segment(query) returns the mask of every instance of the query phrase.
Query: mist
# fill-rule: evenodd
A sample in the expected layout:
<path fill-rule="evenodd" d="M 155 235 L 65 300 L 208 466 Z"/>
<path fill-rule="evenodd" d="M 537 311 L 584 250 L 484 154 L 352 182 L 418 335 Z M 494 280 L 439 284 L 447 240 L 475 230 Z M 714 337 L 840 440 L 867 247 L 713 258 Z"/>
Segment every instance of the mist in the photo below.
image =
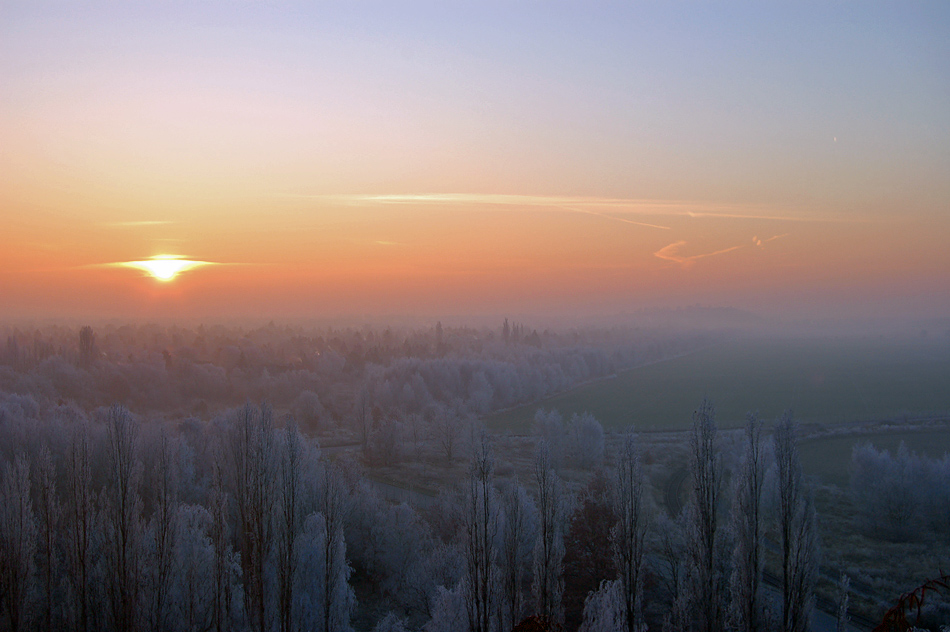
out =
<path fill-rule="evenodd" d="M 949 11 L 942 3 L 786 5 L 364 2 L 38 3 L 7 0 L 0 16 L 0 631 L 219 632 L 834 632 L 950 629 L 950 216 Z"/>

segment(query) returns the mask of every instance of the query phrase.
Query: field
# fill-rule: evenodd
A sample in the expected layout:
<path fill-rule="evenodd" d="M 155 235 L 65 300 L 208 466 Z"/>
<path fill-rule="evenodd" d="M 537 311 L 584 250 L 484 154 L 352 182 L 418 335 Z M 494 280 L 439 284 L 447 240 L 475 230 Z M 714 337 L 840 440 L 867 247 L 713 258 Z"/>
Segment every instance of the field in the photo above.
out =
<path fill-rule="evenodd" d="M 805 474 L 819 478 L 814 497 L 820 518 L 822 574 L 817 587 L 827 611 L 835 595 L 834 582 L 843 572 L 852 578 L 852 612 L 870 619 L 879 618 L 899 594 L 940 573 L 950 555 L 950 544 L 925 533 L 918 542 L 903 543 L 888 542 L 863 534 L 854 521 L 856 511 L 847 490 L 852 447 L 866 441 L 894 451 L 902 439 L 911 450 L 937 458 L 950 449 L 950 425 L 920 421 L 906 428 L 899 422 L 905 417 L 945 416 L 950 409 L 950 340 L 936 339 L 898 342 L 878 339 L 839 338 L 815 340 L 745 340 L 726 343 L 683 357 L 628 371 L 609 379 L 590 383 L 544 401 L 495 414 L 485 421 L 496 432 L 495 443 L 499 478 L 517 477 L 529 485 L 535 443 L 532 437 L 518 435 L 529 431 L 535 409 L 557 408 L 565 415 L 589 410 L 609 429 L 619 429 L 634 421 L 639 430 L 681 430 L 689 427 L 692 409 L 706 396 L 713 400 L 721 427 L 739 427 L 748 409 L 757 409 L 767 421 L 791 407 L 797 419 L 809 425 L 897 420 L 897 424 L 870 423 L 834 428 L 805 427 L 800 449 Z M 452 490 L 468 471 L 466 459 L 444 464 L 434 446 L 427 446 L 422 457 L 373 469 L 378 488 L 401 493 L 423 508 L 437 502 L 435 490 Z M 647 474 L 658 507 L 668 504 L 669 481 L 683 466 L 683 433 L 656 433 L 643 436 Z M 571 470 L 562 472 L 568 486 L 577 494 L 589 480 L 589 473 Z M 608 461 L 616 449 L 616 435 L 608 438 Z M 778 572 L 775 560 L 770 558 L 773 573 Z"/>
<path fill-rule="evenodd" d="M 840 423 L 947 413 L 950 409 L 950 340 L 940 336 L 906 341 L 858 337 L 809 339 L 747 339 L 722 343 L 690 355 L 623 372 L 611 378 L 593 382 L 545 400 L 491 415 L 485 421 L 494 431 L 528 432 L 535 411 L 540 407 L 557 409 L 566 416 L 586 411 L 598 418 L 607 429 L 621 429 L 632 423 L 641 431 L 689 428 L 691 413 L 705 395 L 713 401 L 721 428 L 740 426 L 747 412 L 756 409 L 764 419 L 772 419 L 789 407 L 801 422 Z"/>

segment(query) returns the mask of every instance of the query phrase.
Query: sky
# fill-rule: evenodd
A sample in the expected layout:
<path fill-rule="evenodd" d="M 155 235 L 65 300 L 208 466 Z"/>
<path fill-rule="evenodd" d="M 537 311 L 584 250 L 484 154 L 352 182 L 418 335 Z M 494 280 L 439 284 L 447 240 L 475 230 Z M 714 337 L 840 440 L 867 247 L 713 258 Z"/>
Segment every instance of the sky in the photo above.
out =
<path fill-rule="evenodd" d="M 0 318 L 291 318 L 353 314 L 607 314 L 649 307 L 705 304 L 801 318 L 950 316 L 950 5 L 944 2 L 699 3 L 429 2 L 23 3 L 5 0 L 0 14 Z M 165 273 L 152 276 L 156 256 Z"/>

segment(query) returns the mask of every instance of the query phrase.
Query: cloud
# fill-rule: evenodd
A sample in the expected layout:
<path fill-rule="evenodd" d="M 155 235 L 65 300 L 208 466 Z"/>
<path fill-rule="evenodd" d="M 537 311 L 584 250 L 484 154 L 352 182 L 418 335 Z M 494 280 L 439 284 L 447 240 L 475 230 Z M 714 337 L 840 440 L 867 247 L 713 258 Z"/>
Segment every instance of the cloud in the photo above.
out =
<path fill-rule="evenodd" d="M 653 254 L 658 258 L 676 263 L 680 265 L 684 268 L 688 268 L 692 266 L 696 260 L 723 254 L 734 251 L 744 246 L 738 245 L 712 252 L 689 256 L 685 256 L 678 254 L 679 250 L 687 243 L 684 239 L 670 244 L 658 250 Z"/>
<path fill-rule="evenodd" d="M 138 221 L 129 221 L 107 222 L 102 223 L 102 226 L 114 228 L 129 228 L 151 226 L 169 225 L 175 222 L 164 220 L 140 220 Z"/>
<path fill-rule="evenodd" d="M 749 213 L 739 213 L 720 211 L 688 211 L 684 214 L 691 218 L 736 219 L 780 221 L 789 222 L 845 223 L 860 222 L 867 221 L 862 219 L 827 216 L 819 217 L 808 215 L 797 216 L 785 214 Z"/>
<path fill-rule="evenodd" d="M 235 266 L 256 265 L 260 264 L 228 263 L 190 259 L 180 255 L 160 254 L 141 260 L 102 263 L 77 266 L 72 269 L 90 269 L 117 268 L 134 269 L 162 281 L 168 281 L 183 273 L 199 268 L 213 266 Z"/>
<path fill-rule="evenodd" d="M 291 194 L 283 197 L 310 199 L 327 203 L 354 206 L 452 205 L 505 206 L 547 208 L 594 215 L 605 219 L 657 229 L 670 230 L 668 226 L 616 216 L 621 214 L 720 219 L 761 220 L 789 222 L 851 222 L 863 220 L 825 215 L 817 216 L 803 210 L 798 212 L 792 209 L 750 204 L 730 204 L 691 201 L 571 196 L 544 196 L 500 194 L 440 193 L 422 194 L 333 194 L 319 195 Z"/>
<path fill-rule="evenodd" d="M 625 218 L 608 215 L 589 210 L 565 207 L 558 207 L 570 211 L 590 215 L 609 220 L 657 229 L 667 230 L 671 230 L 672 227 L 637 221 Z"/>
<path fill-rule="evenodd" d="M 753 236 L 752 241 L 757 247 L 761 247 L 765 244 L 778 239 L 783 238 L 789 235 L 791 233 L 784 233 L 782 234 L 778 234 L 763 240 L 763 239 Z"/>
<path fill-rule="evenodd" d="M 198 268 L 208 266 L 221 265 L 215 262 L 187 259 L 179 255 L 156 255 L 146 260 L 128 261 L 102 264 L 106 267 L 118 267 L 135 269 L 161 281 L 170 281 L 180 274 Z"/>

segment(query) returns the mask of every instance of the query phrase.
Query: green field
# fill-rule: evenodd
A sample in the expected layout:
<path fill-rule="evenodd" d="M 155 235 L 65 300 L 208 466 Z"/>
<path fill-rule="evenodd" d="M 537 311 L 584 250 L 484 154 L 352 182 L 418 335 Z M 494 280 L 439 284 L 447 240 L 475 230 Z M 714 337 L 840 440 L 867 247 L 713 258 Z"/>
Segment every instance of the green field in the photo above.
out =
<path fill-rule="evenodd" d="M 950 412 L 950 341 L 935 338 L 901 342 L 874 338 L 818 338 L 814 339 L 750 339 L 719 344 L 690 355 L 623 372 L 614 377 L 587 384 L 543 401 L 494 414 L 485 419 L 489 427 L 498 431 L 527 432 L 538 407 L 558 409 L 564 415 L 589 411 L 609 429 L 620 429 L 632 423 L 640 430 L 662 430 L 688 428 L 692 412 L 705 395 L 714 403 L 720 427 L 738 427 L 749 410 L 757 410 L 763 419 L 772 419 L 789 407 L 802 422 L 838 423 Z"/>

